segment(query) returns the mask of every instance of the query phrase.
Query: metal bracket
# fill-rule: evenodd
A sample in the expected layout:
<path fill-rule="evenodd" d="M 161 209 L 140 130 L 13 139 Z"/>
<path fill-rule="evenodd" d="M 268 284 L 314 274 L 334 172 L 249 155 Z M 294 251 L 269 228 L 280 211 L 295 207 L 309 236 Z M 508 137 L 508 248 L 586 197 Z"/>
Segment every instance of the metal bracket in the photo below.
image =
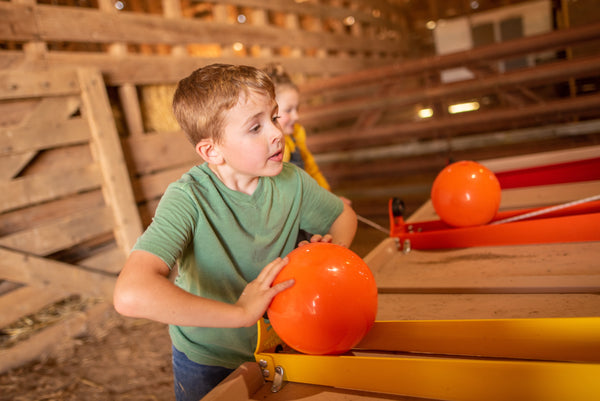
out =
<path fill-rule="evenodd" d="M 279 391 L 283 387 L 284 381 L 283 379 L 284 375 L 284 371 L 283 367 L 279 366 L 275 366 L 275 373 L 271 389 L 271 392 L 275 393 Z"/>

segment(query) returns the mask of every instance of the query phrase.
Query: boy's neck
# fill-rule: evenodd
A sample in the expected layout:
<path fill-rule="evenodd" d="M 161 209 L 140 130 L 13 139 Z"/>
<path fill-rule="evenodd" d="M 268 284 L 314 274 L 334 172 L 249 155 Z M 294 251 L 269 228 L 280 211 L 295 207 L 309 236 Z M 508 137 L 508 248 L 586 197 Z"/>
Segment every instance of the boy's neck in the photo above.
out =
<path fill-rule="evenodd" d="M 233 174 L 226 165 L 218 165 L 207 163 L 209 168 L 224 185 L 230 189 L 235 191 L 244 193 L 251 196 L 257 188 L 260 177 L 258 176 L 252 177 Z"/>

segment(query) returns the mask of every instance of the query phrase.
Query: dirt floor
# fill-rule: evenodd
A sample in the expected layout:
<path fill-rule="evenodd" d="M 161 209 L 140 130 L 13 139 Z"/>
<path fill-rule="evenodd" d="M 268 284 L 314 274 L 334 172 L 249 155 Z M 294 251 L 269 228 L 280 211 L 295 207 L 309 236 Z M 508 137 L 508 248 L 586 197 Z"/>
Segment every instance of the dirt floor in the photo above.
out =
<path fill-rule="evenodd" d="M 167 401 L 174 400 L 170 342 L 166 326 L 151 321 L 130 319 L 115 316 L 109 332 L 101 338 L 79 338 L 75 347 L 63 357 L 49 359 L 24 366 L 0 375 L 0 401 L 80 400 L 90 401 L 103 400 L 130 400 L 134 401 L 153 400 Z"/>

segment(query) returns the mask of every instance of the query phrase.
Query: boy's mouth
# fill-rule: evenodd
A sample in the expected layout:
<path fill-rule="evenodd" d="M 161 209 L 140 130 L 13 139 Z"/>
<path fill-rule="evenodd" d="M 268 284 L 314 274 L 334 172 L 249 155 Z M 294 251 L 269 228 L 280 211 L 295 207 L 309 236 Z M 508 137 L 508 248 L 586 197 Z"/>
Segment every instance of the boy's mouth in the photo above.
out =
<path fill-rule="evenodd" d="M 270 157 L 269 160 L 277 162 L 281 162 L 283 159 L 283 153 L 281 150 Z"/>

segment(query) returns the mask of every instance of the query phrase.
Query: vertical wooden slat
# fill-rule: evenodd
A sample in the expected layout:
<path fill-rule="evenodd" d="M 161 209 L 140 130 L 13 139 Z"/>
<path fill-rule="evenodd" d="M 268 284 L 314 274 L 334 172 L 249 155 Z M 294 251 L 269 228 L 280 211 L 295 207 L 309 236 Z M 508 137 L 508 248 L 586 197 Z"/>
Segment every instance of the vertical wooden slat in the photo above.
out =
<path fill-rule="evenodd" d="M 268 26 L 268 14 L 266 10 L 262 9 L 256 9 L 252 11 L 251 17 L 253 25 L 260 26 Z M 252 55 L 256 57 L 263 57 L 267 58 L 273 56 L 273 51 L 270 47 L 262 46 L 258 46 L 256 45 L 252 47 Z"/>
<path fill-rule="evenodd" d="M 180 0 L 162 0 L 163 13 L 166 18 L 177 19 L 182 18 L 182 11 L 181 4 Z M 187 50 L 185 46 L 181 45 L 177 45 L 172 47 L 171 54 L 175 56 L 183 55 L 187 55 Z"/>
<path fill-rule="evenodd" d="M 101 76 L 97 71 L 88 69 L 79 69 L 78 74 L 82 90 L 82 98 L 84 105 L 84 112 L 90 123 L 90 128 L 95 156 L 99 162 L 104 180 L 104 190 L 107 202 L 112 207 L 115 221 L 115 235 L 122 250 L 128 252 L 133 246 L 135 241 L 142 231 L 142 226 L 134 198 L 131 183 L 111 111 L 103 80 Z"/>
<path fill-rule="evenodd" d="M 119 86 L 118 91 L 120 99 L 124 112 L 125 121 L 130 135 L 141 135 L 144 131 L 144 127 L 140 104 L 135 84 L 131 83 L 126 83 Z M 117 57 L 127 55 L 128 52 L 126 43 L 114 43 L 109 46 L 109 53 Z M 98 0 L 99 10 L 109 13 L 117 11 L 112 0 Z"/>
<path fill-rule="evenodd" d="M 224 4 L 214 4 L 213 9 L 213 16 L 215 21 L 217 22 L 228 23 L 228 6 Z M 234 55 L 234 52 L 231 46 L 233 44 L 230 43 L 226 44 L 221 44 L 221 57 L 229 57 Z"/>
<path fill-rule="evenodd" d="M 297 14 L 287 13 L 285 16 L 285 28 L 291 31 L 296 31 L 300 29 L 299 19 Z M 298 58 L 302 56 L 302 50 L 291 43 L 290 46 L 290 50 L 289 57 L 294 58 Z"/>
<path fill-rule="evenodd" d="M 32 41 L 24 44 L 23 48 L 26 54 L 27 54 L 31 57 L 36 58 L 40 57 L 47 52 L 48 48 L 46 43 L 42 41 Z M 34 5 L 37 3 L 36 0 L 12 0 L 15 4 Z"/>

